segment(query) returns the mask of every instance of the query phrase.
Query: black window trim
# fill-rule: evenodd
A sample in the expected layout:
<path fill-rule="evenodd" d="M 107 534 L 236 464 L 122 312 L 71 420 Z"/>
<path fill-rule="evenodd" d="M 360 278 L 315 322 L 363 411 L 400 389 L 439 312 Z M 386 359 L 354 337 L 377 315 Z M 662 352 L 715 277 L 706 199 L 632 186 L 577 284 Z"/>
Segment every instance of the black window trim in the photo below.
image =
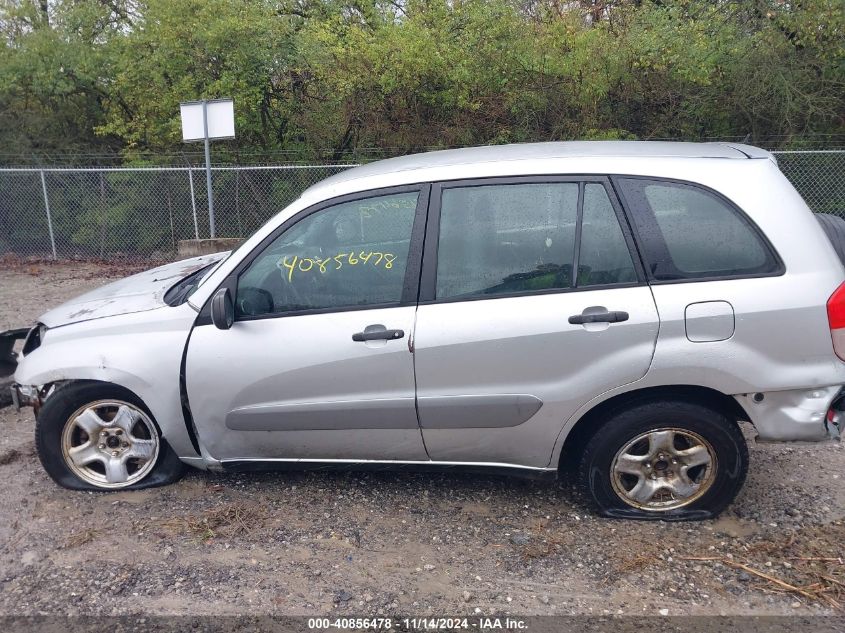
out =
<path fill-rule="evenodd" d="M 628 220 L 612 186 L 609 176 L 602 174 L 575 174 L 559 175 L 550 174 L 522 176 L 486 177 L 432 183 L 429 199 L 428 227 L 426 231 L 419 291 L 419 304 L 434 304 L 512 298 L 520 297 L 634 287 L 646 285 L 645 269 Z M 436 298 L 437 262 L 442 195 L 443 189 L 466 187 L 520 184 L 573 183 L 579 184 L 575 250 L 573 254 L 573 287 L 512 292 L 492 295 L 482 295 Z M 602 184 L 614 210 L 634 267 L 637 280 L 632 282 L 583 286 L 577 286 L 577 268 L 580 248 L 585 184 Z"/>
<path fill-rule="evenodd" d="M 365 190 L 325 199 L 298 212 L 286 220 L 262 240 L 229 274 L 209 296 L 195 323 L 196 326 L 212 324 L 210 313 L 211 300 L 220 289 L 228 288 L 234 300 L 236 296 L 238 281 L 241 275 L 257 257 L 276 239 L 294 225 L 315 213 L 340 204 L 376 197 L 415 192 L 419 193 L 413 222 L 407 262 L 401 298 L 399 302 L 295 310 L 258 315 L 236 315 L 236 322 L 322 314 L 372 310 L 416 305 L 419 292 L 419 282 L 422 263 L 423 242 L 428 212 L 431 187 L 429 182 Z"/>
<path fill-rule="evenodd" d="M 684 283 L 695 283 L 711 281 L 765 278 L 785 275 L 786 269 L 782 259 L 766 235 L 741 207 L 720 192 L 700 183 L 681 179 L 653 176 L 621 174 L 610 174 L 609 180 L 614 191 L 623 208 L 635 240 L 641 259 L 643 268 L 647 276 L 649 285 L 670 285 Z M 647 263 L 644 242 L 637 229 L 636 224 L 633 220 L 635 211 L 629 201 L 625 197 L 623 188 L 618 181 L 623 179 L 634 180 L 644 180 L 681 185 L 700 190 L 714 197 L 725 204 L 752 232 L 756 236 L 774 265 L 772 270 L 764 272 L 721 275 L 697 275 L 692 277 L 679 279 L 655 279 Z M 664 241 L 663 248 L 667 248 Z"/>

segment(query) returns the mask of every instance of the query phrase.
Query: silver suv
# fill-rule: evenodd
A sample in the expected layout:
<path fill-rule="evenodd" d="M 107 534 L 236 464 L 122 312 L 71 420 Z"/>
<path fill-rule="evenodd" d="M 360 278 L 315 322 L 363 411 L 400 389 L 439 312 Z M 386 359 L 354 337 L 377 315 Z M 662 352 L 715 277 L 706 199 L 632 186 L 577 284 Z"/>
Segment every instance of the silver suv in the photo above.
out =
<path fill-rule="evenodd" d="M 378 162 L 338 174 L 309 189 L 232 253 L 170 264 L 100 288 L 46 313 L 27 335 L 12 389 L 17 402 L 36 406 L 38 453 L 47 472 L 62 486 L 83 490 L 145 487 L 175 481 L 185 465 L 225 471 L 294 467 L 464 467 L 535 476 L 571 471 L 588 499 L 606 516 L 642 518 L 707 518 L 715 515 L 734 499 L 746 475 L 749 454 L 738 421 L 751 421 L 760 441 L 819 440 L 838 435 L 838 399 L 845 375 L 845 270 L 825 232 L 766 151 L 743 145 L 639 142 L 572 142 L 488 147 L 434 152 Z"/>

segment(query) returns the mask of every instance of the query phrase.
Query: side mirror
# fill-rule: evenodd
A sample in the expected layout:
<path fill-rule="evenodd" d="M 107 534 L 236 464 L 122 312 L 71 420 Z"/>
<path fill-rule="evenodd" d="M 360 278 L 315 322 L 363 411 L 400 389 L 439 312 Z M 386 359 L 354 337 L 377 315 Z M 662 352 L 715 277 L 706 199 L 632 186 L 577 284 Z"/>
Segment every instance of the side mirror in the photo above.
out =
<path fill-rule="evenodd" d="M 234 320 L 234 305 L 228 288 L 222 288 L 216 292 L 211 301 L 211 316 L 213 324 L 219 329 L 226 330 L 232 327 Z"/>

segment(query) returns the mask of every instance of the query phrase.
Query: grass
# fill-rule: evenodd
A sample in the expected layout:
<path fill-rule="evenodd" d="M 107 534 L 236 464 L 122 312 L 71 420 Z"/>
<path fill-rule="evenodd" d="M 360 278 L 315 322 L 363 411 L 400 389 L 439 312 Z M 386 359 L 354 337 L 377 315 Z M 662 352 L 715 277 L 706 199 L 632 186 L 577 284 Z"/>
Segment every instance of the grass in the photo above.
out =
<path fill-rule="evenodd" d="M 97 529 L 89 528 L 71 534 L 65 541 L 63 545 L 63 549 L 69 549 L 81 546 L 94 540 L 98 536 L 99 532 Z"/>
<path fill-rule="evenodd" d="M 267 517 L 267 512 L 259 504 L 237 501 L 214 507 L 204 511 L 200 514 L 168 519 L 162 523 L 163 527 L 205 541 L 220 537 L 248 536 L 264 527 Z"/>

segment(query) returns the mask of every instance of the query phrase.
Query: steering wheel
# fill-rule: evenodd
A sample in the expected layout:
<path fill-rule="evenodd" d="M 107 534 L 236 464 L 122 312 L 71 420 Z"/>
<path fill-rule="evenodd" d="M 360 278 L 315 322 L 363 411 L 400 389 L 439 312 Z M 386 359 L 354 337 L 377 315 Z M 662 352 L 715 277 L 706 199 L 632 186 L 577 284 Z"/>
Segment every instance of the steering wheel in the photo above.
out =
<path fill-rule="evenodd" d="M 267 273 L 260 283 L 260 287 L 247 287 L 238 289 L 238 307 L 242 314 L 258 315 L 285 310 L 289 308 L 307 306 L 308 304 L 303 298 L 301 285 L 299 288 L 281 276 L 274 270 Z M 245 300 L 243 306 L 240 299 L 243 294 Z M 253 313 L 246 310 L 260 310 Z"/>

